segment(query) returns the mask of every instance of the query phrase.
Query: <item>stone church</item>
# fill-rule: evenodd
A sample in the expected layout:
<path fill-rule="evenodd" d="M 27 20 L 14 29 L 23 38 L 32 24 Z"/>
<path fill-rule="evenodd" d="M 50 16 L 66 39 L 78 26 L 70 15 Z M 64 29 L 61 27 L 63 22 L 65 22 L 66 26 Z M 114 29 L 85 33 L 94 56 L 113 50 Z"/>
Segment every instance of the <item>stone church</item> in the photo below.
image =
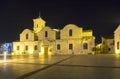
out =
<path fill-rule="evenodd" d="M 33 19 L 33 30 L 28 29 L 24 29 L 20 35 L 20 37 L 19 41 L 14 41 L 13 44 L 13 53 L 11 54 L 18 55 L 31 55 L 29 54 L 38 55 L 54 55 L 58 54 L 63 55 L 74 54 L 74 55 L 95 53 L 93 52 L 93 48 L 95 47 L 95 37 L 93 35 L 93 31 L 91 30 L 83 30 L 83 28 L 73 24 L 68 24 L 62 29 L 53 29 L 48 26 L 45 25 L 46 22 L 40 17 Z"/>

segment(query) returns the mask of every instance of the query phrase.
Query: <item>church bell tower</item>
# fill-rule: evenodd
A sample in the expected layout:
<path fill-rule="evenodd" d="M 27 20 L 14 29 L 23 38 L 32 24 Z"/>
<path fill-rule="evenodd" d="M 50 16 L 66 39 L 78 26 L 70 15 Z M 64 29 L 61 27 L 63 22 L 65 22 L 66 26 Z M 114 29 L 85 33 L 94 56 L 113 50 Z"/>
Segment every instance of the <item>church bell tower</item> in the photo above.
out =
<path fill-rule="evenodd" d="M 33 29 L 35 33 L 38 33 L 41 29 L 45 27 L 45 23 L 47 23 L 39 16 L 38 18 L 34 19 L 33 20 L 34 25 Z"/>

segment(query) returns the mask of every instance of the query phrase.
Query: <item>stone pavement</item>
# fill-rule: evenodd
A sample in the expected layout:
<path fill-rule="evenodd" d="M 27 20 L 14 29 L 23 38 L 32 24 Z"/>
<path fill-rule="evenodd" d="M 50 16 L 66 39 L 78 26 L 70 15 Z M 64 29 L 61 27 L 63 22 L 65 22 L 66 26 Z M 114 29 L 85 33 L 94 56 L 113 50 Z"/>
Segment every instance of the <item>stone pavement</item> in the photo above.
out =
<path fill-rule="evenodd" d="M 31 72 L 32 72 L 45 68 L 45 67 L 53 64 L 60 61 L 65 59 L 71 56 L 34 56 L 36 57 L 30 56 L 10 56 L 8 57 L 7 58 L 7 62 L 3 62 L 3 57 L 0 57 L 0 79 L 15 79 L 19 78 L 17 79 L 22 79 L 21 76 L 22 76 Z"/>
<path fill-rule="evenodd" d="M 77 56 L 59 56 L 41 57 L 17 57 L 9 58 L 9 62 L 5 63 L 0 63 L 0 75 L 1 73 L 0 79 L 119 79 L 120 77 L 120 55 L 81 55 Z"/>

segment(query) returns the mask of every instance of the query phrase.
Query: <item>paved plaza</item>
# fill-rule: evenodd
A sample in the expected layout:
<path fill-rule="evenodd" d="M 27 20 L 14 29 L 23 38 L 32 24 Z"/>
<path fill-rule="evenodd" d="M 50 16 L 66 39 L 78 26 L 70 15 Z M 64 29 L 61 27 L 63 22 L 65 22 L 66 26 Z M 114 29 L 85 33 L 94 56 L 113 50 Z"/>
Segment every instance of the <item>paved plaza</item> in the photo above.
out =
<path fill-rule="evenodd" d="M 82 55 L 76 56 L 68 55 L 60 56 L 56 55 L 58 56 L 8 56 L 6 62 L 3 62 L 3 58 L 4 57 L 0 56 L 0 79 L 119 79 L 120 77 L 120 55 Z"/>

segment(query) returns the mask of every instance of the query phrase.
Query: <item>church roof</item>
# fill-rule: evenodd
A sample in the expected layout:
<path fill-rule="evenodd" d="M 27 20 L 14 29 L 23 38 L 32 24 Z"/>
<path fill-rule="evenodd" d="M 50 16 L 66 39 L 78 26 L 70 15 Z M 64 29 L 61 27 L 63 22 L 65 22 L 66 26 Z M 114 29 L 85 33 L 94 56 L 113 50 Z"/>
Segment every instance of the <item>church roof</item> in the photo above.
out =
<path fill-rule="evenodd" d="M 117 25 L 119 26 L 115 29 L 114 33 L 115 33 L 119 31 L 120 31 L 120 25 Z"/>

